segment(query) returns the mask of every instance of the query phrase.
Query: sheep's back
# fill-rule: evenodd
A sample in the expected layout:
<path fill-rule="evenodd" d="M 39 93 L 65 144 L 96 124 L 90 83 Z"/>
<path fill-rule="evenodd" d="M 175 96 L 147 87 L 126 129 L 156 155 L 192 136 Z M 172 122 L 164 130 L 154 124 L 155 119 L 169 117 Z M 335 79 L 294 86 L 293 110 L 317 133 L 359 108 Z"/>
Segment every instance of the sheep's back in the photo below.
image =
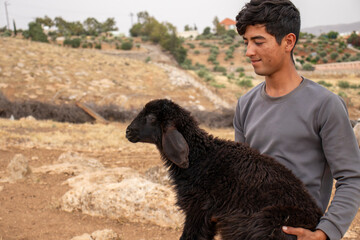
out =
<path fill-rule="evenodd" d="M 214 202 L 209 205 L 217 206 L 230 205 L 236 208 L 244 208 L 256 211 L 268 206 L 279 205 L 293 206 L 305 208 L 317 208 L 315 202 L 305 188 L 302 182 L 296 178 L 294 174 L 284 166 L 277 162 L 272 158 L 261 154 L 257 151 L 244 144 L 214 138 L 212 144 L 200 158 L 195 161 L 193 166 L 185 171 L 178 180 L 179 190 L 179 195 L 185 195 L 188 200 L 190 195 L 195 198 L 214 199 Z M 190 194 L 189 189 L 192 190 Z"/>

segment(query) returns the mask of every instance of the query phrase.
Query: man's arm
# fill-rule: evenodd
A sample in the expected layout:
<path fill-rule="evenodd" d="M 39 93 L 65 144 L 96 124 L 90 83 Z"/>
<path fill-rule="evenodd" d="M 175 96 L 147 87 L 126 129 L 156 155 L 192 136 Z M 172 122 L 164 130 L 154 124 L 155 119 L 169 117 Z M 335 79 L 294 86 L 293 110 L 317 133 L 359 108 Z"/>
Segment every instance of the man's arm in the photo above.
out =
<path fill-rule="evenodd" d="M 356 139 L 349 120 L 347 110 L 344 102 L 338 98 L 331 96 L 324 103 L 318 114 L 318 122 L 321 127 L 320 134 L 322 141 L 323 150 L 333 176 L 336 180 L 336 191 L 333 199 L 326 213 L 321 219 L 317 228 L 326 233 L 331 240 L 341 239 L 353 220 L 358 210 L 360 202 L 360 153 Z"/>
<path fill-rule="evenodd" d="M 241 125 L 240 116 L 240 99 L 239 99 L 235 110 L 235 114 L 233 122 L 233 124 L 235 132 L 235 140 L 236 142 L 240 142 L 244 143 L 245 142 L 245 138 L 243 130 L 243 126 Z"/>

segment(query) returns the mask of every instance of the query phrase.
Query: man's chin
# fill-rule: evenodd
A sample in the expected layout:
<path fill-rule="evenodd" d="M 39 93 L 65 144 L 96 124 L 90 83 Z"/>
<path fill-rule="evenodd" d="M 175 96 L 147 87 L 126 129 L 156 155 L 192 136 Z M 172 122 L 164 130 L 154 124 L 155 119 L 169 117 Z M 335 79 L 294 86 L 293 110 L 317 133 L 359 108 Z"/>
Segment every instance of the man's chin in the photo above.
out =
<path fill-rule="evenodd" d="M 264 71 L 258 70 L 254 68 L 254 71 L 257 75 L 262 76 L 266 76 L 267 75 Z"/>

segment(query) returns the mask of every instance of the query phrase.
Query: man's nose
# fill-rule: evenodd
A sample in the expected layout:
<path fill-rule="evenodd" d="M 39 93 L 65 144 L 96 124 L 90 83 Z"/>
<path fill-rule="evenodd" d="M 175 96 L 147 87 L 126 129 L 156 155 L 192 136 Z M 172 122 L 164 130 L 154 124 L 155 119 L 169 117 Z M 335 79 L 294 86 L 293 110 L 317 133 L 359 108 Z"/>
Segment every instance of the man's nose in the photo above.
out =
<path fill-rule="evenodd" d="M 247 57 L 251 57 L 251 56 L 255 55 L 254 49 L 252 44 L 248 43 L 246 47 L 246 55 Z"/>

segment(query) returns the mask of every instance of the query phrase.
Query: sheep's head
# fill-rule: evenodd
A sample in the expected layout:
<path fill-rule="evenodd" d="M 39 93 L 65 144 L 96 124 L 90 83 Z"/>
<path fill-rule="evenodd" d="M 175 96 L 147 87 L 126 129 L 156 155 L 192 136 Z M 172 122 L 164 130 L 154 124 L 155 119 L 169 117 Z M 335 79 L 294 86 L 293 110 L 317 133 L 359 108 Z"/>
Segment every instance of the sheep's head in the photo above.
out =
<path fill-rule="evenodd" d="M 151 143 L 155 144 L 164 155 L 168 159 L 179 167 L 182 168 L 189 168 L 189 162 L 188 158 L 189 150 L 188 144 L 182 134 L 177 129 L 177 120 L 178 113 L 184 111 L 184 110 L 170 100 L 162 99 L 160 100 L 154 100 L 146 104 L 144 108 L 135 118 L 127 128 L 126 132 L 126 136 L 128 140 L 134 143 L 138 142 Z"/>

